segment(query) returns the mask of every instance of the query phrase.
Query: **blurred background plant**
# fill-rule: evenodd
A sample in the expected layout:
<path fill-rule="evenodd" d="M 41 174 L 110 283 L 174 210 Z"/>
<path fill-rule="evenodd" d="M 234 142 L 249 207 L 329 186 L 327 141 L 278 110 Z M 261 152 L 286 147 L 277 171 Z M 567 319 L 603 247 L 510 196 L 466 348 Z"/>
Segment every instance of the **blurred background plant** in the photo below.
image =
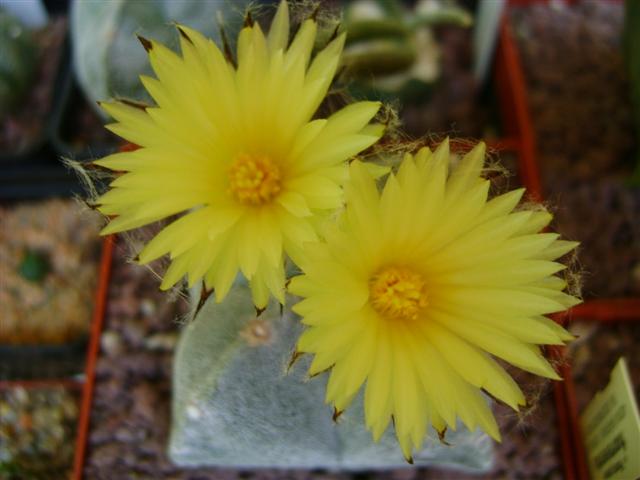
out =
<path fill-rule="evenodd" d="M 118 97 L 147 102 L 152 101 L 139 80 L 139 76 L 152 74 L 145 51 L 140 45 L 136 35 L 156 40 L 176 50 L 178 46 L 178 37 L 173 23 L 182 23 L 201 32 L 219 44 L 221 39 L 220 27 L 223 26 L 227 37 L 230 41 L 235 39 L 243 21 L 245 10 L 251 0 L 224 1 L 176 0 L 112 0 L 103 2 L 82 0 L 73 2 L 71 12 L 71 35 L 73 51 L 74 72 L 83 92 L 90 103 L 100 115 L 104 115 L 104 111 L 96 107 L 96 102 Z"/>
<path fill-rule="evenodd" d="M 478 98 L 484 82 L 474 71 L 475 57 L 491 57 L 491 41 L 488 49 L 472 44 L 473 13 L 453 0 L 421 0 L 410 6 L 400 0 L 358 0 L 342 2 L 301 2 L 298 14 L 310 14 L 320 8 L 321 29 L 315 46 L 324 45 L 337 27 L 348 32 L 341 83 L 349 85 L 348 93 L 357 98 L 383 99 L 399 106 L 409 134 L 421 136 L 429 132 L 452 131 L 478 137 L 484 134 L 481 124 L 488 118 L 487 108 L 479 105 Z M 223 25 L 231 49 L 243 21 L 246 9 L 251 6 L 253 18 L 268 20 L 277 1 L 251 2 L 247 0 L 232 2 L 220 0 L 213 2 L 157 0 L 93 2 L 80 0 L 71 4 L 71 35 L 75 78 L 94 113 L 105 116 L 96 106 L 97 101 L 117 97 L 150 103 L 150 99 L 139 81 L 139 75 L 151 73 L 144 49 L 140 48 L 136 35 L 155 39 L 177 50 L 179 41 L 172 22 L 183 23 L 197 29 L 220 43 L 220 25 Z M 99 122 L 94 122 L 97 132 L 92 134 L 100 148 L 89 149 L 82 156 L 104 152 L 104 146 L 114 141 L 99 138 L 103 131 Z M 71 139 L 90 122 L 76 122 L 71 118 L 60 126 L 75 124 L 74 130 L 61 134 L 67 144 L 78 144 Z M 495 32 L 489 38 L 495 38 L 497 22 L 484 28 Z M 499 18 L 501 9 L 494 6 L 493 17 Z M 479 4 L 480 13 L 489 9 Z M 73 153 L 78 150 L 70 147 L 66 151 Z"/>
<path fill-rule="evenodd" d="M 0 6 L 0 45 L 2 45 L 2 52 L 0 56 L 0 120 L 15 108 L 29 88 L 34 73 L 36 62 L 36 46 L 31 33 L 20 21 Z"/>
<path fill-rule="evenodd" d="M 64 40 L 66 32 L 66 21 L 58 17 L 47 18 L 44 8 L 40 2 L 32 0 L 26 0 L 22 2 L 10 2 L 2 0 L 0 6 L 0 162 L 5 163 L 18 161 L 36 153 L 45 143 L 49 132 L 56 94 L 56 82 L 60 66 L 64 61 Z"/>
<path fill-rule="evenodd" d="M 420 0 L 410 9 L 397 0 L 356 0 L 346 4 L 344 11 L 344 28 L 348 33 L 343 59 L 347 78 L 353 82 L 350 87 L 356 97 L 364 96 L 370 98 L 392 101 L 396 99 L 421 103 L 428 99 L 428 94 L 440 77 L 441 50 L 433 33 L 433 26 L 446 25 L 470 28 L 473 21 L 472 15 L 452 1 L 440 0 Z"/>

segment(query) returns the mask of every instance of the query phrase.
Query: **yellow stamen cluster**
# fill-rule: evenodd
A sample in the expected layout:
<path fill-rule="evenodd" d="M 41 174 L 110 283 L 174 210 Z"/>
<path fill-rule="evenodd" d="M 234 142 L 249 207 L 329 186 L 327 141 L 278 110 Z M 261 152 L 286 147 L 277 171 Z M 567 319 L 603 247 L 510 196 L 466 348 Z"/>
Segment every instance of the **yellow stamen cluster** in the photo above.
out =
<path fill-rule="evenodd" d="M 383 316 L 390 319 L 408 319 L 415 320 L 423 309 L 428 305 L 424 278 L 419 274 L 405 267 L 388 267 L 373 276 L 370 282 L 370 301 L 375 310 Z"/>
<path fill-rule="evenodd" d="M 268 156 L 260 155 L 239 154 L 235 159 L 229 171 L 229 190 L 235 199 L 244 205 L 261 205 L 270 201 L 281 191 L 281 178 L 280 169 Z"/>

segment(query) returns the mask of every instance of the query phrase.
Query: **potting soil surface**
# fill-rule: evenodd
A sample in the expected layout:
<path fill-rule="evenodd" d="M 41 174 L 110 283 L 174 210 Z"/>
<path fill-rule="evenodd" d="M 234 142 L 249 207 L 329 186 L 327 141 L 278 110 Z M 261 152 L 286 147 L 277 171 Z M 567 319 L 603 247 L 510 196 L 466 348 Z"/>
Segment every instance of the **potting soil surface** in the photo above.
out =
<path fill-rule="evenodd" d="M 633 115 L 622 45 L 623 2 L 580 2 L 575 5 L 553 2 L 510 9 L 525 75 L 530 109 L 537 141 L 537 155 L 546 197 L 556 215 L 555 228 L 567 238 L 581 242 L 576 268 L 581 273 L 584 298 L 621 297 L 640 297 L 640 188 L 627 185 L 638 154 L 634 152 L 640 145 L 634 135 Z"/>
<path fill-rule="evenodd" d="M 0 295 L 0 345 L 48 345 L 68 343 L 88 334 L 93 303 L 94 287 L 98 273 L 98 261 L 101 243 L 98 236 L 100 221 L 99 215 L 82 207 L 74 200 L 51 199 L 43 201 L 0 206 Z"/>

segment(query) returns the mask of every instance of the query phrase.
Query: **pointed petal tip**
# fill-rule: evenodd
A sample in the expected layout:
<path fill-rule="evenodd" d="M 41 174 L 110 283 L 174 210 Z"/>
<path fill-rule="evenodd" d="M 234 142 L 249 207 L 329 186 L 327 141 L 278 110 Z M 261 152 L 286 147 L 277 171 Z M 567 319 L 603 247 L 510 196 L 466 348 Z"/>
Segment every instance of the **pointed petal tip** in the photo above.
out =
<path fill-rule="evenodd" d="M 338 33 L 339 25 L 335 30 L 336 35 L 327 45 L 325 48 L 333 48 L 339 51 L 343 49 L 346 42 L 347 32 L 345 31 Z"/>
<path fill-rule="evenodd" d="M 486 144 L 485 142 L 481 140 L 473 147 L 473 150 L 479 149 L 478 150 L 486 151 Z"/>
<path fill-rule="evenodd" d="M 549 366 L 549 370 L 545 372 L 545 377 L 555 381 L 562 381 L 564 380 L 556 371 L 553 367 Z"/>
<path fill-rule="evenodd" d="M 268 304 L 268 299 L 267 301 L 263 301 L 255 302 L 254 300 L 254 307 L 256 311 L 256 317 L 260 317 L 259 316 L 266 311 Z"/>
<path fill-rule="evenodd" d="M 177 30 L 179 34 L 182 38 L 188 42 L 193 45 L 194 43 L 182 25 L 176 22 L 174 22 L 174 26 Z"/>
<path fill-rule="evenodd" d="M 201 280 L 201 277 L 197 277 L 193 278 L 190 276 L 188 276 L 188 288 L 190 289 L 194 287 L 199 280 Z"/>
<path fill-rule="evenodd" d="M 250 9 L 247 9 L 245 13 L 244 21 L 243 26 L 246 27 L 253 28 L 254 24 L 255 23 Z"/>
<path fill-rule="evenodd" d="M 143 249 L 134 260 L 137 264 L 141 265 L 145 265 L 149 263 L 159 257 L 154 258 L 145 253 Z"/>
<path fill-rule="evenodd" d="M 136 36 L 142 45 L 146 52 L 150 52 L 153 48 L 153 42 L 138 34 L 136 34 Z"/>
<path fill-rule="evenodd" d="M 106 236 L 117 233 L 121 231 L 116 228 L 113 227 L 111 222 L 110 222 L 100 231 L 99 235 L 102 236 Z"/>
<path fill-rule="evenodd" d="M 450 141 L 448 135 L 444 140 L 440 142 L 440 143 L 436 148 L 434 153 L 440 153 L 449 152 L 450 150 Z"/>

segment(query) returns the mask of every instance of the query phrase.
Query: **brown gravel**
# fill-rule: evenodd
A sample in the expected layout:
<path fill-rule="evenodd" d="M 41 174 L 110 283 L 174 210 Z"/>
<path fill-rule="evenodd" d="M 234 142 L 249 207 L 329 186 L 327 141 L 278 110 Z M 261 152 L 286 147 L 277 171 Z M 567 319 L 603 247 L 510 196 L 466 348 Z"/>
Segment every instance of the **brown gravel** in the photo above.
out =
<path fill-rule="evenodd" d="M 585 298 L 640 296 L 640 189 L 627 186 L 637 144 L 634 134 L 628 81 L 622 56 L 621 43 L 623 2 L 581 2 L 572 7 L 554 1 L 550 6 L 540 4 L 523 8 L 512 8 L 511 12 L 528 88 L 528 97 L 537 141 L 539 165 L 546 194 L 556 213 L 555 228 L 566 237 L 582 242 L 578 255 Z"/>
<path fill-rule="evenodd" d="M 171 366 L 173 349 L 179 328 L 175 319 L 185 308 L 186 302 L 180 300 L 172 302 L 158 288 L 157 283 L 146 269 L 127 264 L 122 249 L 117 247 L 109 298 L 105 329 L 101 339 L 101 353 L 97 364 L 95 393 L 91 417 L 91 429 L 88 441 L 89 450 L 84 474 L 88 479 L 139 478 L 198 478 L 199 472 L 191 471 L 180 477 L 165 455 L 165 447 L 169 427 L 171 388 Z"/>
<path fill-rule="evenodd" d="M 640 189 L 629 188 L 620 180 L 610 179 L 588 182 L 574 182 L 558 179 L 551 183 L 554 192 L 547 196 L 554 207 L 556 228 L 566 238 L 581 241 L 578 251 L 578 268 L 581 274 L 583 295 L 587 298 L 598 297 L 640 297 Z"/>
<path fill-rule="evenodd" d="M 634 146 L 633 123 L 628 80 L 622 55 L 621 40 L 623 13 L 623 2 L 584 1 L 570 7 L 561 2 L 553 2 L 550 6 L 539 4 L 528 7 L 510 9 L 528 88 L 528 99 L 538 143 L 539 161 L 545 178 L 565 176 L 569 168 L 571 177 L 593 180 L 631 163 Z"/>

